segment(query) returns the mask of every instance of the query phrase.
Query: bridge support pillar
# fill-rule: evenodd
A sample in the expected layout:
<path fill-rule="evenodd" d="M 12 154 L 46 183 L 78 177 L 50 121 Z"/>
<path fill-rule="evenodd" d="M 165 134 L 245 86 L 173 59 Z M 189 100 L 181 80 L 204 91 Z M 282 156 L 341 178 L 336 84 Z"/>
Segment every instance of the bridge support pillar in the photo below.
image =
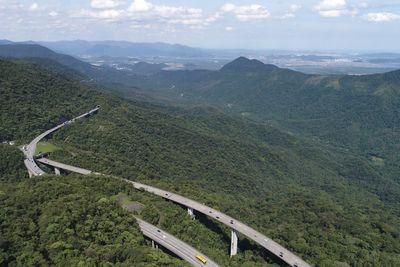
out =
<path fill-rule="evenodd" d="M 192 208 L 188 208 L 188 213 L 192 220 L 196 219 L 195 218 L 195 216 Z"/>
<path fill-rule="evenodd" d="M 31 171 L 28 170 L 29 179 L 30 177 L 31 179 L 33 175 Z"/>
<path fill-rule="evenodd" d="M 230 255 L 231 257 L 237 254 L 237 251 L 238 239 L 236 230 L 232 229 L 231 232 L 231 248 Z"/>
<path fill-rule="evenodd" d="M 55 174 L 57 175 L 61 175 L 60 169 L 56 167 L 54 167 Z"/>
<path fill-rule="evenodd" d="M 152 240 L 152 248 L 158 250 L 159 246 L 158 248 L 158 244 L 153 241 L 155 240 Z"/>

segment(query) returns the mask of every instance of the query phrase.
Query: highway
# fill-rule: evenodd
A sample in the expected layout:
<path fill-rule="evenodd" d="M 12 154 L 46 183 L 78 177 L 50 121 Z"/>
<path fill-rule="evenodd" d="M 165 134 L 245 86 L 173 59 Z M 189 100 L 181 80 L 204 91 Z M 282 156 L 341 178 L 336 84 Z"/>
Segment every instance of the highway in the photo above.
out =
<path fill-rule="evenodd" d="M 200 203 L 184 197 L 161 189 L 135 182 L 125 179 L 121 179 L 134 186 L 132 187 L 152 193 L 196 211 L 204 214 L 224 224 L 230 228 L 244 235 L 260 245 L 290 266 L 297 267 L 309 267 L 311 266 L 296 255 L 274 241 L 243 223 L 227 215 Z M 23 147 L 22 151 L 24 152 L 25 156 L 24 162 L 30 175 L 37 176 L 43 175 L 44 171 L 39 168 L 35 162 L 34 155 L 37 144 L 43 138 L 59 129 L 67 124 L 71 123 L 78 119 L 89 116 L 100 108 L 97 107 L 88 112 L 81 115 L 69 121 L 63 123 L 39 135 L 28 145 Z M 193 248 L 179 240 L 177 241 L 170 235 L 170 242 L 166 242 L 163 237 L 166 233 L 160 239 L 160 235 L 154 233 L 154 229 L 147 225 L 145 229 L 153 229 L 151 230 L 144 230 L 144 234 L 153 239 L 173 252 L 180 250 L 176 254 L 189 261 L 186 257 L 189 255 L 192 257 L 194 253 L 198 253 Z M 98 174 L 91 171 L 65 164 L 43 158 L 36 160 L 47 165 L 85 175 L 94 174 Z M 211 259 L 208 266 L 217 266 Z M 195 266 L 202 265 L 199 260 Z M 142 220 L 142 225 L 146 225 Z M 181 242 L 178 246 L 178 241 Z M 158 229 L 156 229 L 159 234 Z"/>
<path fill-rule="evenodd" d="M 36 149 L 38 142 L 48 135 L 56 131 L 66 125 L 73 122 L 77 119 L 83 118 L 91 115 L 99 110 L 99 107 L 96 107 L 88 112 L 54 127 L 48 130 L 36 137 L 27 145 L 22 148 L 22 150 L 25 156 L 24 163 L 29 172 L 30 176 L 39 176 L 44 174 L 45 172 L 39 168 L 34 159 L 34 157 Z"/>
<path fill-rule="evenodd" d="M 274 241 L 243 223 L 233 218 L 207 206 L 197 202 L 176 194 L 150 186 L 124 179 L 128 183 L 132 184 L 137 189 L 146 191 L 193 209 L 215 219 L 249 238 L 263 247 L 270 252 L 275 255 L 290 266 L 299 267 L 309 267 L 311 266 L 296 255 Z"/>
<path fill-rule="evenodd" d="M 153 225 L 146 222 L 138 218 L 136 218 L 140 228 L 143 234 L 147 237 L 153 240 L 162 246 L 188 262 L 194 266 L 206 266 L 215 267 L 219 266 L 219 265 L 186 243 L 178 239 Z M 195 257 L 198 255 L 202 256 L 206 261 L 205 265 Z"/>
<path fill-rule="evenodd" d="M 202 213 L 224 224 L 249 238 L 279 258 L 290 266 L 297 267 L 309 267 L 311 266 L 296 255 L 266 236 L 243 223 L 225 214 L 203 204 L 173 193 L 167 191 L 143 184 L 131 181 L 126 179 L 121 179 L 130 184 L 135 188 L 139 190 L 143 190 L 148 192 L 154 194 Z M 40 159 L 39 161 L 51 166 L 74 172 L 79 169 L 78 173 L 86 175 L 93 173 L 92 171 L 45 159 Z M 163 245 L 160 241 L 159 244 Z"/>
<path fill-rule="evenodd" d="M 194 266 L 220 266 L 203 254 L 184 242 L 154 226 L 138 218 L 136 218 L 140 227 L 140 228 L 144 235 L 153 240 L 175 254 L 188 262 Z M 96 173 L 89 170 L 61 163 L 51 160 L 45 158 L 35 159 L 44 164 L 61 169 L 77 173 L 84 175 L 94 174 L 101 175 L 100 173 Z M 206 260 L 206 264 L 202 264 L 195 256 L 200 255 Z"/>
<path fill-rule="evenodd" d="M 54 167 L 72 172 L 78 173 L 83 175 L 87 175 L 92 174 L 92 171 L 77 167 L 65 164 L 50 160 L 46 158 L 39 158 L 41 159 L 36 159 L 36 161 Z"/>

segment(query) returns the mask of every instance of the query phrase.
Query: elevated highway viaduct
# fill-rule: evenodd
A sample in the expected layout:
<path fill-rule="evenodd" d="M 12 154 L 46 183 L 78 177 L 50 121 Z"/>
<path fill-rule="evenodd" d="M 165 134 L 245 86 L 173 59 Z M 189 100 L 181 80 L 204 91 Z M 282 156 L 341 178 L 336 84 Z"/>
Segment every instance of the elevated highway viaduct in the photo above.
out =
<path fill-rule="evenodd" d="M 237 254 L 237 246 L 238 238 L 237 233 L 240 233 L 261 246 L 285 263 L 290 266 L 297 267 L 308 267 L 312 266 L 290 251 L 266 236 L 243 223 L 223 213 L 205 205 L 174 193 L 154 187 L 132 181 L 125 179 L 121 179 L 130 184 L 135 188 L 139 190 L 143 190 L 179 204 L 188 208 L 188 213 L 193 217 L 193 211 L 197 211 L 222 223 L 231 229 L 231 244 L 230 255 L 233 256 Z M 43 138 L 59 129 L 67 124 L 71 123 L 78 119 L 89 116 L 98 111 L 98 107 L 71 120 L 57 126 L 45 132 L 38 136 L 28 145 L 23 148 L 25 159 L 24 161 L 30 176 L 36 176 L 43 175 L 44 171 L 37 166 L 35 160 L 47 165 L 54 167 L 58 174 L 60 169 L 87 175 L 94 173 L 91 171 L 46 159 L 35 159 L 34 155 L 37 143 Z M 145 232 L 154 237 L 153 233 Z M 142 225 L 146 225 L 142 221 Z M 145 228 L 150 229 L 150 227 Z"/>
<path fill-rule="evenodd" d="M 299 257 L 271 239 L 243 223 L 217 210 L 195 201 L 171 192 L 154 187 L 132 181 L 125 179 L 121 179 L 139 190 L 143 190 L 184 206 L 188 208 L 188 213 L 193 215 L 193 211 L 197 211 L 222 223 L 231 229 L 231 244 L 230 255 L 233 256 L 237 254 L 237 244 L 238 240 L 237 233 L 240 233 L 258 244 L 290 266 L 297 267 L 310 267 L 311 265 L 307 263 Z M 41 159 L 38 161 L 47 165 L 73 172 L 79 169 L 78 173 L 86 175 L 95 173 L 91 171 L 46 159 Z"/>
<path fill-rule="evenodd" d="M 56 126 L 48 130 L 34 138 L 28 145 L 24 146 L 23 146 L 22 150 L 25 156 L 24 163 L 28 171 L 30 177 L 35 176 L 40 176 L 44 174 L 45 173 L 36 163 L 34 157 L 36 150 L 37 145 L 39 141 L 40 141 L 47 136 L 65 126 L 71 123 L 75 122 L 75 120 L 90 116 L 91 115 L 95 113 L 99 110 L 99 106 L 81 115 L 63 123 Z"/>

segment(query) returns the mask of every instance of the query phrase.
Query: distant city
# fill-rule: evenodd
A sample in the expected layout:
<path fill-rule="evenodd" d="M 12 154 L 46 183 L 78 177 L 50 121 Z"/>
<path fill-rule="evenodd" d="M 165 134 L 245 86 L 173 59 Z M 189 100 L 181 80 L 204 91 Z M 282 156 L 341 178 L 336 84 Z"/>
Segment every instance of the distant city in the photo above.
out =
<path fill-rule="evenodd" d="M 105 65 L 121 70 L 123 69 L 132 70 L 132 66 L 140 62 L 146 62 L 165 70 L 181 70 L 206 69 L 215 70 L 220 68 L 238 56 L 245 56 L 245 57 L 259 60 L 267 64 L 272 64 L 282 68 L 287 68 L 311 74 L 340 74 L 359 75 L 388 72 L 400 68 L 400 54 L 392 53 L 360 54 L 323 53 L 317 52 L 302 52 L 290 51 L 284 52 L 262 51 L 252 51 L 232 50 L 229 52 L 224 51 L 212 50 L 209 56 L 198 57 L 194 58 L 174 57 L 138 57 L 134 58 L 108 57 L 103 56 L 99 57 L 90 55 L 77 55 L 82 59 L 96 66 Z"/>

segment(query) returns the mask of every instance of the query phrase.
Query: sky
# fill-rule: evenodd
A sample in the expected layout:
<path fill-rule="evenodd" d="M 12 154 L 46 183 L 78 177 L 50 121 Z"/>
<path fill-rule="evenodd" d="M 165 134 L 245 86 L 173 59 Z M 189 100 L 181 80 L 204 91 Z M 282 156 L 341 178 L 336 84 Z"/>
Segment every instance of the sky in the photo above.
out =
<path fill-rule="evenodd" d="M 0 39 L 19 41 L 31 40 L 40 41 L 69 40 L 123 40 L 135 42 L 159 42 L 177 43 L 204 48 L 232 48 L 294 50 L 400 52 L 400 0 L 306 0 L 302 1 L 288 0 L 241 0 L 237 1 L 221 0 L 51 0 L 0 0 Z"/>

